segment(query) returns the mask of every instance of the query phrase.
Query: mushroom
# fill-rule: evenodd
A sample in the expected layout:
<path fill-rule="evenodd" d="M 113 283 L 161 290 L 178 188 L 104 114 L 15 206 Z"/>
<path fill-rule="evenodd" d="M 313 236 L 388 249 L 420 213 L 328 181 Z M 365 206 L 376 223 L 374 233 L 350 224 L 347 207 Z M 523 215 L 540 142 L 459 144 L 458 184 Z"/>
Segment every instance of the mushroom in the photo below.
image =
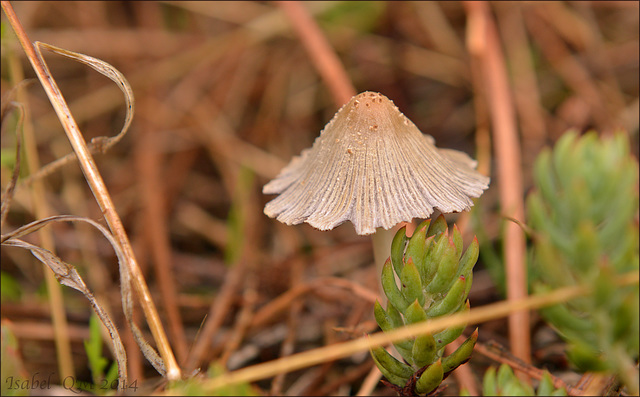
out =
<path fill-rule="evenodd" d="M 263 193 L 280 195 L 266 204 L 263 213 L 288 225 L 306 222 L 319 230 L 329 230 L 347 221 L 352 221 L 358 235 L 374 234 L 378 227 L 389 229 L 401 222 L 417 218 L 429 218 L 436 208 L 444 213 L 467 211 L 473 204 L 471 197 L 479 197 L 488 186 L 489 178 L 478 173 L 475 169 L 477 163 L 461 151 L 436 148 L 433 137 L 424 134 L 383 94 L 372 92 L 364 92 L 355 96 L 338 111 L 316 139 L 312 147 L 304 150 L 282 169 L 278 176 L 263 187 Z"/>

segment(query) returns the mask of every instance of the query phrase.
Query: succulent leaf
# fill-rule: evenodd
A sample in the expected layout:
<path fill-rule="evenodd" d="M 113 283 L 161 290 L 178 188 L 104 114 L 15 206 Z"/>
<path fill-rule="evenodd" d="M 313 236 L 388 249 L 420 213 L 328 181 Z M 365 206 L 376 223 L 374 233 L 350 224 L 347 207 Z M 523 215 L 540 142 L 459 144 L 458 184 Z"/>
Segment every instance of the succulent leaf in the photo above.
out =
<path fill-rule="evenodd" d="M 412 258 L 409 258 L 404 267 L 400 275 L 401 287 L 401 292 L 408 302 L 417 300 L 421 307 L 425 302 L 425 297 L 422 291 L 422 284 L 420 275 L 414 263 Z"/>
<path fill-rule="evenodd" d="M 437 217 L 435 221 L 432 222 L 427 233 L 427 237 L 438 235 L 438 234 L 443 233 L 447 230 L 447 224 L 445 219 L 443 215 L 442 214 Z"/>
<path fill-rule="evenodd" d="M 377 300 L 376 300 L 374 304 L 374 316 L 377 323 L 383 331 L 388 331 L 394 329 L 391 318 L 390 317 Z"/>
<path fill-rule="evenodd" d="M 411 238 L 410 238 L 406 247 L 405 257 L 404 258 L 405 262 L 412 261 L 421 274 L 424 273 L 424 268 L 425 254 L 424 245 L 426 233 L 429 225 L 423 222 L 415 231 Z"/>
<path fill-rule="evenodd" d="M 429 366 L 418 379 L 416 383 L 416 391 L 420 394 L 426 394 L 431 392 L 439 386 L 443 379 L 443 368 L 440 360 L 439 360 Z"/>
<path fill-rule="evenodd" d="M 544 396 L 566 396 L 567 394 L 565 389 L 563 388 L 556 389 L 554 386 L 549 372 L 545 370 L 542 379 L 541 379 L 536 392 L 536 395 L 541 397 Z"/>
<path fill-rule="evenodd" d="M 455 351 L 448 356 L 442 360 L 444 373 L 448 373 L 467 361 L 470 357 L 472 353 L 476 343 L 478 336 L 478 332 L 477 328 Z"/>
<path fill-rule="evenodd" d="M 475 236 L 472 242 L 462 256 L 459 263 L 458 276 L 470 274 L 477 261 L 479 254 L 479 245 L 478 241 Z"/>
<path fill-rule="evenodd" d="M 388 259 L 384 265 L 382 272 L 381 281 L 385 294 L 391 303 L 402 312 L 408 307 L 409 303 L 401 293 L 396 283 L 394 274 L 390 259 Z"/>
<path fill-rule="evenodd" d="M 455 244 L 450 240 L 445 231 L 445 234 L 439 243 L 443 245 L 440 257 L 438 269 L 434 277 L 426 287 L 427 292 L 434 293 L 444 293 L 455 280 L 455 276 L 458 266 L 458 262 L 456 259 Z"/>
<path fill-rule="evenodd" d="M 463 242 L 462 235 L 459 229 L 455 223 L 453 226 L 452 239 L 454 243 L 457 256 L 456 260 L 459 261 L 464 251 L 463 250 Z"/>
<path fill-rule="evenodd" d="M 459 276 L 442 300 L 431 306 L 427 311 L 427 316 L 433 318 L 457 311 L 460 306 L 465 300 L 466 278 L 463 276 Z"/>
<path fill-rule="evenodd" d="M 425 311 L 421 305 L 420 305 L 416 299 L 411 305 L 409 305 L 404 314 L 405 319 L 407 324 L 413 324 L 421 322 L 426 321 L 428 317 Z"/>
<path fill-rule="evenodd" d="M 496 377 L 496 368 L 492 366 L 488 368 L 485 372 L 483 380 L 482 395 L 485 396 L 498 396 L 497 390 Z"/>
<path fill-rule="evenodd" d="M 408 240 L 406 233 L 406 226 L 402 226 L 396 233 L 393 239 L 391 249 L 391 253 L 390 257 L 394 268 L 397 274 L 401 273 L 403 265 L 403 259 L 405 247 Z"/>
<path fill-rule="evenodd" d="M 372 348 L 371 354 L 377 366 L 381 372 L 389 382 L 398 386 L 402 386 L 406 383 L 407 379 L 397 375 L 389 370 L 387 367 L 388 363 L 380 362 Z M 382 347 L 381 349 L 386 352 Z M 389 355 L 387 351 L 387 356 Z"/>
<path fill-rule="evenodd" d="M 388 302 L 386 312 L 390 319 L 394 329 L 403 326 L 404 324 L 401 313 L 398 310 L 391 302 Z"/>
<path fill-rule="evenodd" d="M 406 382 L 407 379 L 413 375 L 414 371 L 410 366 L 398 360 L 390 354 L 382 347 L 379 346 L 370 350 L 373 356 L 377 361 L 379 363 L 391 373 L 401 378 Z M 404 382 L 401 384 L 404 385 Z"/>
<path fill-rule="evenodd" d="M 400 318 L 400 325 L 397 324 L 398 319 L 396 316 L 397 311 L 393 305 L 389 304 L 388 307 L 388 311 L 385 311 L 376 299 L 374 306 L 374 316 L 378 324 L 383 331 L 389 331 L 394 329 L 402 325 L 402 321 Z M 412 343 L 408 340 L 393 343 L 395 346 L 408 351 L 411 351 Z"/>
<path fill-rule="evenodd" d="M 424 247 L 425 255 L 422 269 L 419 269 L 422 279 L 424 285 L 428 284 L 433 278 L 436 273 L 439 264 L 435 257 L 432 253 L 434 245 L 434 236 L 432 236 L 427 238 L 424 242 Z"/>
<path fill-rule="evenodd" d="M 436 348 L 436 342 L 432 334 L 423 334 L 416 337 L 413 346 L 412 351 L 412 355 L 415 365 L 419 367 L 422 367 L 433 363 L 436 358 L 437 351 Z"/>

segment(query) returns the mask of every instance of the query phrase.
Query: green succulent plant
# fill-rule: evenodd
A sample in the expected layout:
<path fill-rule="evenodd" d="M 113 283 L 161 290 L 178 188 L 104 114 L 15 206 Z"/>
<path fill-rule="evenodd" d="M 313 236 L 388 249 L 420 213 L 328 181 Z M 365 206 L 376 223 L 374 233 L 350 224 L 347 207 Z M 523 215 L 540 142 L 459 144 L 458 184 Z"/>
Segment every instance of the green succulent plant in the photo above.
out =
<path fill-rule="evenodd" d="M 610 370 L 618 374 L 626 384 L 637 392 L 637 368 L 633 368 L 639 353 L 639 305 L 638 284 L 622 287 L 616 285 L 615 277 L 639 269 L 638 242 L 638 162 L 630 154 L 626 135 L 619 134 L 607 139 L 600 139 L 593 131 L 582 136 L 570 131 L 559 139 L 553 150 L 543 151 L 536 160 L 534 173 L 535 189 L 527 198 L 528 222 L 533 231 L 534 242 L 531 257 L 534 291 L 541 292 L 576 284 L 593 286 L 595 293 L 541 310 L 544 319 L 552 325 L 567 342 L 567 354 L 570 361 L 582 371 Z"/>
<path fill-rule="evenodd" d="M 502 364 L 497 371 L 495 367 L 488 368 L 484 375 L 482 395 L 485 396 L 566 396 L 568 392 L 563 388 L 555 388 L 550 375 L 546 370 L 535 392 L 533 387 L 527 383 L 519 380 L 514 374 L 510 366 L 506 364 Z"/>
<path fill-rule="evenodd" d="M 476 238 L 464 252 L 461 233 L 455 224 L 450 236 L 444 216 L 440 215 L 435 221 L 425 220 L 416 230 L 411 238 L 407 238 L 405 227 L 396 233 L 391 246 L 391 255 L 384 265 L 381 278 L 383 289 L 388 300 L 386 311 L 378 301 L 374 307 L 374 315 L 379 326 L 385 332 L 407 325 L 430 320 L 435 318 L 469 310 L 468 294 L 472 283 L 472 271 L 478 257 L 478 243 Z M 445 346 L 460 336 L 466 326 L 462 325 L 446 329 L 434 334 L 425 334 L 393 344 L 405 362 L 398 360 L 382 347 L 372 349 L 371 353 L 376 364 L 392 388 L 402 395 L 428 394 L 434 392 L 448 374 L 469 359 L 477 340 L 477 330 L 454 352 L 448 356 L 443 356 Z M 398 287 L 396 275 L 401 283 Z"/>

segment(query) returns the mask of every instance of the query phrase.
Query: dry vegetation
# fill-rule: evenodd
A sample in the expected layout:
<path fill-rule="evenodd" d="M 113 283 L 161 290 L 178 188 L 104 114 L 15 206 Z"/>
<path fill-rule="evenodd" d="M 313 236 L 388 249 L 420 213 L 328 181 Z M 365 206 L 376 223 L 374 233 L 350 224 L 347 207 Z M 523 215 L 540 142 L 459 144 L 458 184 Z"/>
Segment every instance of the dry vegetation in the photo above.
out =
<path fill-rule="evenodd" d="M 323 233 L 307 225 L 287 226 L 265 216 L 262 211 L 269 198 L 260 191 L 292 157 L 310 145 L 337 109 L 327 85 L 279 5 L 266 2 L 55 2 L 13 2 L 13 6 L 31 41 L 38 40 L 108 61 L 126 76 L 135 92 L 136 112 L 129 134 L 106 154 L 96 154 L 96 161 L 126 229 L 180 365 L 194 368 L 219 359 L 231 370 L 377 332 L 371 308 L 378 287 L 370 239 L 355 234 L 351 223 Z M 466 246 L 481 227 L 484 248 L 501 247 L 500 184 L 492 151 L 490 112 L 479 62 L 468 53 L 468 9 L 460 2 L 304 2 L 342 62 L 357 91 L 377 91 L 386 95 L 425 133 L 432 135 L 439 146 L 465 151 L 480 161 L 479 171 L 492 177 L 492 185 L 475 207 L 477 217 L 448 216 L 449 221 L 461 222 Z M 522 152 L 523 197 L 531 185 L 531 167 L 537 153 L 570 128 L 607 134 L 621 128 L 628 133 L 637 157 L 639 99 L 638 2 L 490 2 L 507 65 Z M 2 319 L 18 337 L 25 371 L 60 383 L 62 357 L 56 351 L 50 301 L 45 291 L 43 267 L 27 251 L 2 247 L 2 272 L 12 278 L 16 292 L 2 298 Z M 102 236 L 84 225 L 58 223 L 48 227 L 57 254 L 77 268 L 93 292 L 113 314 L 128 352 L 130 377 L 152 388 L 158 375 L 142 358 L 122 317 L 117 260 L 112 248 Z M 124 100 L 118 87 L 86 66 L 52 54 L 44 55 L 87 141 L 94 137 L 115 135 L 124 120 Z M 39 218 L 35 202 L 43 200 L 46 214 L 73 214 L 99 220 L 103 216 L 75 162 L 45 177 L 37 198 L 29 185 L 18 186 L 3 233 Z M 266 394 L 315 395 L 355 394 L 374 365 L 366 351 L 255 383 Z M 34 133 L 40 165 L 68 154 L 72 149 L 38 80 L 26 86 L 27 121 Z M 89 337 L 88 321 L 92 310 L 81 294 L 66 288 L 62 289 L 72 370 L 78 379 L 91 381 L 82 341 Z M 581 376 L 568 368 L 559 339 L 534 313 L 531 320 L 533 363 L 574 385 Z M 18 99 L 10 91 L 19 81 L 36 77 L 2 14 L 2 105 Z M 483 264 L 482 252 L 470 296 L 472 308 L 503 299 Z M 479 340 L 509 346 L 505 318 L 481 324 Z M 15 152 L 15 123 L 3 122 L 2 141 L 3 158 Z M 476 383 L 486 367 L 501 358 L 476 353 L 469 366 Z M 457 394 L 461 377 L 449 377 L 445 394 Z M 2 185 L 4 190 L 12 171 L 3 160 Z M 379 384 L 371 395 L 390 393 Z M 42 237 L 33 234 L 28 240 L 37 245 Z M 138 324 L 145 323 L 138 307 Z"/>

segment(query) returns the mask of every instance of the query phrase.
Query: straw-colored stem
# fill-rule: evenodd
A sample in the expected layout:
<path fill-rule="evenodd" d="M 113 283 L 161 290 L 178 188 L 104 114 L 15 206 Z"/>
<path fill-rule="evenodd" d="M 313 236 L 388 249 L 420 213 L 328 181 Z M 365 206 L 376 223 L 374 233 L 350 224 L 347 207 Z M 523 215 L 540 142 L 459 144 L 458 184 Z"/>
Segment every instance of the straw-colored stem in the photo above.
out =
<path fill-rule="evenodd" d="M 115 210 L 113 203 L 86 143 L 68 107 L 55 82 L 50 75 L 27 36 L 12 7 L 8 1 L 2 1 L 2 7 L 48 97 L 51 102 L 73 148 L 78 157 L 81 168 L 90 187 L 118 244 L 122 247 L 133 282 L 152 334 L 156 342 L 167 371 L 167 377 L 171 380 L 181 379 L 181 373 L 169 344 L 156 309 L 141 271 L 137 263 L 131 246 L 121 221 Z"/>
<path fill-rule="evenodd" d="M 513 103 L 511 97 L 504 58 L 495 25 L 489 14 L 488 4 L 484 2 L 465 2 L 469 18 L 468 37 L 469 51 L 478 59 L 483 79 L 486 83 L 487 98 L 493 130 L 493 140 L 498 166 L 498 185 L 502 212 L 504 216 L 524 222 L 524 211 L 520 146 L 518 136 Z M 515 222 L 506 222 L 504 230 L 504 255 L 507 296 L 507 300 L 518 300 L 527 296 L 527 285 L 525 259 L 525 240 L 523 230 Z M 528 311 L 512 312 L 508 318 L 510 344 L 515 356 L 530 364 L 531 361 L 530 332 L 530 320 Z"/>

